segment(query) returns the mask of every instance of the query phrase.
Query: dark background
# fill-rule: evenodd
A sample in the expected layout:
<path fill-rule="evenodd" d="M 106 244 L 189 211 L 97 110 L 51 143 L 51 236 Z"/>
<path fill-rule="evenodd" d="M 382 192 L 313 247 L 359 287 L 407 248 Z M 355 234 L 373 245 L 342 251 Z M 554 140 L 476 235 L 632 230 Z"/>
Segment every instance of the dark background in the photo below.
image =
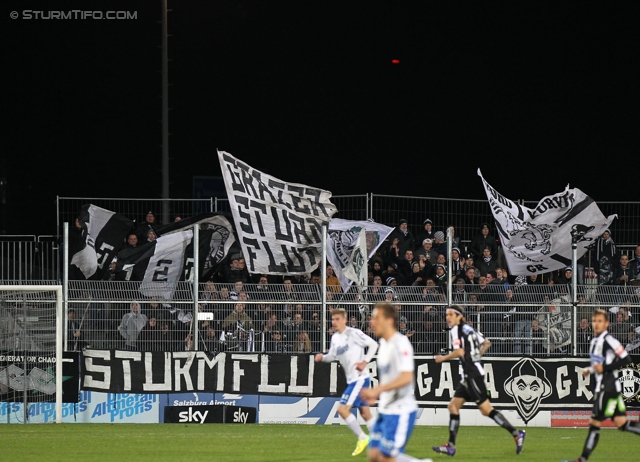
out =
<path fill-rule="evenodd" d="M 254 167 L 287 181 L 304 183 L 340 194 L 389 194 L 481 199 L 486 197 L 476 169 L 480 168 L 488 182 L 508 198 L 536 201 L 571 184 L 598 200 L 638 201 L 639 9 L 636 2 L 473 2 L 277 1 L 254 0 L 169 2 L 169 41 L 171 198 L 191 198 L 193 175 L 221 175 L 215 149 L 226 150 Z M 161 1 L 3 1 L 2 127 L 0 177 L 4 179 L 1 230 L 10 234 L 55 234 L 56 196 L 161 198 Z M 11 20 L 10 11 L 35 10 L 137 10 L 137 20 Z"/>

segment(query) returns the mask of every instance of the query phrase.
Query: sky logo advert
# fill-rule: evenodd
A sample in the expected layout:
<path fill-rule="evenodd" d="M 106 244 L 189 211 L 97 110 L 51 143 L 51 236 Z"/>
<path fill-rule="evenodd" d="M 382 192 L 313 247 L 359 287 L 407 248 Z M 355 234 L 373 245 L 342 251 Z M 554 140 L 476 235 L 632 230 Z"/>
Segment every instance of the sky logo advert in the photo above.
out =
<path fill-rule="evenodd" d="M 247 423 L 247 419 L 249 415 L 249 412 L 242 412 L 242 408 L 241 408 L 234 412 L 233 417 L 233 422 L 236 423 L 240 423 L 245 424 Z"/>
<path fill-rule="evenodd" d="M 203 424 L 209 412 L 210 411 L 194 411 L 193 407 L 189 406 L 188 410 L 180 412 L 178 415 L 179 418 L 178 423 L 196 423 Z"/>

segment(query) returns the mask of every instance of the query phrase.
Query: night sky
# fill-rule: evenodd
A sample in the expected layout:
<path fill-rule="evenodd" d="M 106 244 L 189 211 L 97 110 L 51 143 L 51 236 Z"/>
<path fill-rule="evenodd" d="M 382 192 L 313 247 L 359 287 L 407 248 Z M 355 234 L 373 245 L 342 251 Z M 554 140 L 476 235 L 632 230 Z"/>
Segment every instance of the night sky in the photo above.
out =
<path fill-rule="evenodd" d="M 640 200 L 637 178 L 640 88 L 639 3 L 633 2 L 486 2 L 264 1 L 169 1 L 169 42 L 171 198 L 191 198 L 193 175 L 221 175 L 215 149 L 225 150 L 252 166 L 286 181 L 304 183 L 340 194 L 367 193 L 479 199 L 486 197 L 476 169 L 481 168 L 486 180 L 506 197 L 536 201 L 569 185 L 579 188 L 596 200 Z M 4 181 L 1 230 L 9 234 L 56 234 L 55 196 L 161 198 L 161 1 L 3 1 L 2 126 L 0 176 Z M 37 11 L 64 10 L 137 11 L 137 20 L 67 20 L 23 19 L 25 8 Z"/>

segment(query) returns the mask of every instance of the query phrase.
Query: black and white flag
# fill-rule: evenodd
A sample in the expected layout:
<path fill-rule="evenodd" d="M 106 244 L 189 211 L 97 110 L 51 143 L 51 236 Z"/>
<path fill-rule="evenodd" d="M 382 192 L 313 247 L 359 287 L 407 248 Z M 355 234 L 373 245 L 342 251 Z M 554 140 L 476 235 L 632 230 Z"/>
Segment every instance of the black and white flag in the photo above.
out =
<path fill-rule="evenodd" d="M 549 272 L 567 267 L 572 264 L 572 235 L 577 240 L 577 259 L 585 254 L 589 246 L 609 227 L 617 215 L 604 216 L 593 199 L 576 188 L 570 189 L 568 185 L 564 191 L 541 199 L 534 208 L 528 208 L 504 197 L 488 184 L 478 168 L 478 174 L 483 182 L 509 268 L 512 274 L 520 275 Z"/>
<path fill-rule="evenodd" d="M 140 291 L 144 296 L 159 297 L 169 301 L 173 296 L 177 281 L 193 281 L 193 230 L 195 224 L 199 224 L 199 281 L 207 281 L 218 269 L 219 265 L 225 261 L 235 240 L 232 223 L 224 214 L 207 213 L 189 219 L 159 227 L 157 231 L 159 236 L 156 240 L 135 248 L 125 249 L 118 254 L 118 261 L 116 269 L 116 278 L 120 280 L 142 281 Z"/>
<path fill-rule="evenodd" d="M 362 230 L 365 230 L 365 241 L 366 251 L 365 264 L 375 253 L 380 246 L 393 230 L 391 227 L 371 221 L 358 221 L 339 219 L 332 219 L 329 224 L 327 242 L 327 258 L 333 269 L 336 276 L 340 282 L 342 288 L 346 293 L 353 281 L 348 278 L 344 273 L 345 268 L 349 265 L 350 259 L 356 246 L 359 237 Z"/>
<path fill-rule="evenodd" d="M 368 285 L 368 276 L 367 261 L 368 263 L 366 244 L 366 232 L 365 228 L 362 228 L 359 234 L 347 265 L 343 270 L 343 275 L 355 283 L 361 291 Z"/>
<path fill-rule="evenodd" d="M 77 236 L 74 242 L 70 242 L 70 249 L 73 248 L 74 252 L 70 254 L 70 265 L 77 267 L 80 273 L 87 279 L 101 279 L 106 274 L 113 259 L 124 243 L 124 239 L 133 225 L 132 221 L 119 214 L 91 204 L 86 204 L 81 208 L 78 218 L 78 223 L 71 226 L 80 226 L 80 230 L 76 228 L 77 233 L 70 232 L 70 241 L 73 235 Z"/>
<path fill-rule="evenodd" d="M 248 271 L 253 274 L 305 274 L 311 272 L 317 268 L 322 258 L 322 226 L 327 225 L 332 216 L 338 211 L 330 200 L 331 192 L 299 184 L 285 182 L 256 170 L 227 153 L 218 151 L 218 155 L 229 201 Z"/>

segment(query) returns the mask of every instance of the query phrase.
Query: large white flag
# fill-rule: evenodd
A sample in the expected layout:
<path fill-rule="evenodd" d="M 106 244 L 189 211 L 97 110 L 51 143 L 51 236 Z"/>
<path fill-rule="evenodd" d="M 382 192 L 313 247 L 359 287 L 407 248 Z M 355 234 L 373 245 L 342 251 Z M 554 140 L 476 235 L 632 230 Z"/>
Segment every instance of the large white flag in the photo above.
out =
<path fill-rule="evenodd" d="M 265 274 L 306 274 L 316 269 L 322 260 L 322 226 L 327 225 L 332 216 L 338 211 L 330 200 L 332 192 L 299 184 L 285 182 L 257 170 L 227 153 L 218 151 L 218 155 L 229 201 L 243 253 L 250 273 Z"/>
<path fill-rule="evenodd" d="M 572 262 L 572 234 L 577 239 L 577 259 L 585 254 L 589 246 L 609 227 L 617 215 L 604 216 L 593 199 L 576 188 L 570 189 L 568 185 L 564 191 L 541 199 L 535 207 L 530 209 L 504 197 L 488 184 L 478 168 L 478 174 L 483 182 L 509 268 L 512 274 L 520 275 L 549 272 L 569 266 Z"/>
<path fill-rule="evenodd" d="M 364 226 L 360 231 L 354 247 L 347 265 L 343 270 L 343 273 L 347 278 L 356 283 L 360 290 L 363 290 L 368 284 L 367 254 L 366 241 L 366 231 Z"/>
<path fill-rule="evenodd" d="M 383 242 L 393 230 L 391 227 L 371 221 L 358 221 L 339 219 L 332 219 L 329 224 L 327 243 L 327 258 L 333 269 L 336 276 L 340 282 L 343 291 L 347 291 L 352 281 L 343 274 L 344 269 L 347 267 L 361 231 L 366 228 L 365 235 L 365 240 L 367 260 L 372 257 Z"/>

